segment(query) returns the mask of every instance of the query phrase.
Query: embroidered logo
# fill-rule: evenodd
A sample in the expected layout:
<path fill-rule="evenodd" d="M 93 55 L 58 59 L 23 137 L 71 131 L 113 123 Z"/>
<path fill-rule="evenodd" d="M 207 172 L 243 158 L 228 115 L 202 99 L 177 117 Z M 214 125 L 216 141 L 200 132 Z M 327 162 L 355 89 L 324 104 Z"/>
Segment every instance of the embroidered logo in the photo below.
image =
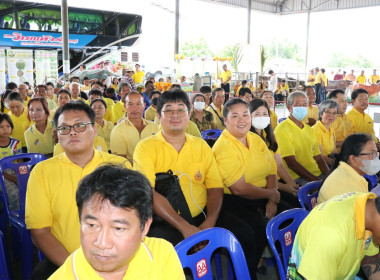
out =
<path fill-rule="evenodd" d="M 292 239 L 292 235 L 291 231 L 289 231 L 285 233 L 284 236 L 285 242 L 285 246 L 289 246 L 292 245 L 293 241 Z"/>
<path fill-rule="evenodd" d="M 200 278 L 207 274 L 208 270 L 206 261 L 207 260 L 203 259 L 199 261 L 198 261 L 196 265 L 197 273 L 198 278 Z"/>
<path fill-rule="evenodd" d="M 34 145 L 38 145 L 39 141 L 39 139 L 36 139 L 34 143 Z"/>
<path fill-rule="evenodd" d="M 19 174 L 22 175 L 28 174 L 28 170 L 27 166 L 23 165 L 24 166 L 19 166 L 18 170 L 19 168 Z"/>
<path fill-rule="evenodd" d="M 198 169 L 197 173 L 195 173 L 194 177 L 196 181 L 201 181 L 202 179 L 202 175 L 200 170 Z"/>

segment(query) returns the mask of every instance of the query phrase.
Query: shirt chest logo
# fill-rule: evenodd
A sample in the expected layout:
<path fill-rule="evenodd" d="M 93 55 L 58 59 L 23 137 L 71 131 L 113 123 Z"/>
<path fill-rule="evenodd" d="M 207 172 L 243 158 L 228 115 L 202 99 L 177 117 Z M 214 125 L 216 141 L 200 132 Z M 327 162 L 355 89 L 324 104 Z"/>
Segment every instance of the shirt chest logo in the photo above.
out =
<path fill-rule="evenodd" d="M 201 181 L 202 179 L 202 175 L 200 170 L 198 169 L 199 170 L 195 173 L 194 178 L 196 181 Z"/>
<path fill-rule="evenodd" d="M 34 141 L 34 145 L 38 145 L 39 143 L 39 139 L 37 139 Z"/>

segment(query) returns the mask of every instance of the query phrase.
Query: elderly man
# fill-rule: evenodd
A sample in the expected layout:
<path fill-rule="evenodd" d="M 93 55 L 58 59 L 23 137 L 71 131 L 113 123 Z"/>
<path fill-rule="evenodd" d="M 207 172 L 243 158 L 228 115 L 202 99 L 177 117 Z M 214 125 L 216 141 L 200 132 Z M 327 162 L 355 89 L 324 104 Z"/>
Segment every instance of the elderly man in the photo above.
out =
<path fill-rule="evenodd" d="M 21 96 L 24 101 L 24 105 L 27 106 L 28 102 L 31 98 L 27 95 L 28 89 L 27 87 L 24 83 L 20 83 L 18 87 L 18 92 L 19 92 Z"/>
<path fill-rule="evenodd" d="M 146 279 L 168 279 L 181 280 L 185 278 L 181 264 L 173 247 L 170 243 L 162 239 L 145 237 L 152 221 L 153 196 L 149 181 L 140 173 L 117 166 L 101 166 L 81 181 L 76 194 L 76 198 L 81 226 L 80 230 L 81 246 L 67 259 L 63 265 L 50 279 L 54 280 L 97 279 Z"/>
<path fill-rule="evenodd" d="M 305 93 L 301 92 L 294 92 L 289 95 L 287 102 L 287 108 L 290 112 L 290 116 L 276 127 L 275 134 L 281 153 L 284 163 L 292 178 L 298 185 L 303 185 L 309 182 L 319 180 L 327 174 L 329 169 L 321 154 L 317 140 L 313 129 L 309 126 L 304 124 L 302 121 L 307 114 L 308 99 Z"/>
<path fill-rule="evenodd" d="M 26 197 L 25 218 L 26 224 L 31 233 L 32 239 L 36 247 L 45 254 L 45 259 L 37 265 L 33 273 L 33 279 L 47 279 L 58 267 L 62 265 L 70 254 L 80 247 L 80 226 L 78 218 L 78 210 L 75 204 L 75 194 L 79 181 L 85 176 L 93 171 L 99 165 L 105 162 L 121 163 L 131 169 L 131 164 L 123 158 L 93 149 L 94 139 L 97 133 L 95 123 L 95 113 L 88 105 L 80 101 L 67 103 L 56 111 L 54 118 L 54 122 L 58 132 L 58 140 L 65 152 L 57 156 L 37 164 L 32 171 L 29 178 Z"/>

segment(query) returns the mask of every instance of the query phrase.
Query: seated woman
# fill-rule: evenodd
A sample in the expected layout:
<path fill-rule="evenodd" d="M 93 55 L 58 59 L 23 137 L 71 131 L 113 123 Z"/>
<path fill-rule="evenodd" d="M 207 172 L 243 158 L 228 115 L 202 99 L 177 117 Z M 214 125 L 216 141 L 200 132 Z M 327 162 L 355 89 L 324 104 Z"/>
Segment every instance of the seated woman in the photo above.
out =
<path fill-rule="evenodd" d="M 336 160 L 330 174 L 326 178 L 319 192 L 318 203 L 322 203 L 339 194 L 350 192 L 368 192 L 368 182 L 364 179 L 363 174 L 373 175 L 380 171 L 380 163 L 379 156 L 376 145 L 369 134 L 363 134 L 353 134 L 347 137 L 343 143 L 342 148 L 340 153 L 336 155 Z"/>
<path fill-rule="evenodd" d="M 278 118 L 274 110 L 270 109 L 273 107 L 274 107 L 274 95 L 272 91 L 268 90 L 264 90 L 260 95 L 260 99 L 264 100 L 268 104 L 270 113 L 271 125 L 273 130 L 275 129 L 278 123 Z"/>
<path fill-rule="evenodd" d="M 274 136 L 273 130 L 270 124 L 270 112 L 268 104 L 264 100 L 260 99 L 256 99 L 250 102 L 249 111 L 251 112 L 252 122 L 252 126 L 250 130 L 258 135 L 264 140 L 273 156 L 276 162 L 277 168 L 277 174 L 281 180 L 277 182 L 278 188 L 281 194 L 281 201 L 289 208 L 293 208 L 300 207 L 298 199 L 298 192 L 299 186 L 291 177 L 284 165 L 282 159 L 278 145 Z"/>
<path fill-rule="evenodd" d="M 261 92 L 262 93 L 265 89 L 267 89 L 268 86 L 266 81 L 264 80 L 262 80 L 258 85 L 257 89 L 256 90 L 256 91 L 259 96 Z"/>
<path fill-rule="evenodd" d="M 46 155 L 50 157 L 53 155 L 54 143 L 53 137 L 52 135 L 54 127 L 54 123 L 53 120 L 49 120 L 49 113 L 48 104 L 45 98 L 39 97 L 31 99 L 28 103 L 28 119 L 35 123 L 25 131 L 24 136 L 26 143 L 27 148 L 29 153 L 38 153 Z"/>
<path fill-rule="evenodd" d="M 196 124 L 200 132 L 210 129 L 215 129 L 216 127 L 216 122 L 215 122 L 213 114 L 210 112 L 205 110 L 205 96 L 202 94 L 195 94 L 192 98 L 192 107 L 193 109 L 191 113 L 190 120 Z"/>
<path fill-rule="evenodd" d="M 212 149 L 221 174 L 224 186 L 224 197 L 222 210 L 233 214 L 241 219 L 253 230 L 255 235 L 254 239 L 257 249 L 255 252 L 256 262 L 255 269 L 266 245 L 266 219 L 271 219 L 277 214 L 277 205 L 280 200 L 280 195 L 277 189 L 277 169 L 275 161 L 266 144 L 259 136 L 249 131 L 251 126 L 251 115 L 249 111 L 248 104 L 240 98 L 234 98 L 225 103 L 223 113 L 226 128 L 214 145 Z"/>
<path fill-rule="evenodd" d="M 308 98 L 308 111 L 306 117 L 302 121 L 310 126 L 312 126 L 317 122 L 318 118 L 319 112 L 318 106 L 314 105 L 313 105 L 316 100 L 316 95 L 314 89 L 315 88 L 311 86 L 307 86 L 305 89 L 305 92 Z"/>
<path fill-rule="evenodd" d="M 157 103 L 159 96 L 160 98 L 161 92 L 159 91 L 153 91 L 149 94 L 149 98 L 151 102 L 151 104 L 145 112 L 144 115 L 144 119 L 152 121 L 154 121 L 154 120 L 157 115 Z"/>
<path fill-rule="evenodd" d="M 98 136 L 102 137 L 105 141 L 107 146 L 108 151 L 110 151 L 111 150 L 110 145 L 110 136 L 111 132 L 114 127 L 113 123 L 104 119 L 107 110 L 107 106 L 104 100 L 102 99 L 95 99 L 91 102 L 90 106 L 94 111 L 96 116 L 95 119 L 95 124 L 97 128 L 97 136 Z"/>
<path fill-rule="evenodd" d="M 330 168 L 333 164 L 335 159 L 331 158 L 332 154 L 336 153 L 335 136 L 335 130 L 331 126 L 335 120 L 339 111 L 339 106 L 335 101 L 331 100 L 326 100 L 319 104 L 319 119 L 317 123 L 312 127 L 315 133 L 317 140 L 319 144 L 321 153 L 325 161 Z"/>

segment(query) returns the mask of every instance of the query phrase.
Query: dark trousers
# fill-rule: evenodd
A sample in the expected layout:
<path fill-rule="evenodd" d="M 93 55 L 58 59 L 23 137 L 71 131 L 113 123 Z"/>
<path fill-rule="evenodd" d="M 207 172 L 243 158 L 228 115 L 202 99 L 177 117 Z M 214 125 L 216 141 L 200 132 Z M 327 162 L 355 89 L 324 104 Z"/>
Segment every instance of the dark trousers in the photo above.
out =
<path fill-rule="evenodd" d="M 38 263 L 33 271 L 32 276 L 32 280 L 47 280 L 58 268 L 58 267 L 46 258 L 42 260 L 42 261 Z"/>
<path fill-rule="evenodd" d="M 225 103 L 229 100 L 230 94 L 229 96 L 230 90 L 230 83 L 228 83 L 224 85 L 222 84 L 221 83 L 221 87 L 225 92 L 225 99 L 224 103 Z"/>
<path fill-rule="evenodd" d="M 325 88 L 322 87 L 321 83 L 317 83 L 319 84 L 315 84 L 314 89 L 315 89 L 316 97 L 316 104 L 319 104 L 326 99 L 326 92 Z"/>

